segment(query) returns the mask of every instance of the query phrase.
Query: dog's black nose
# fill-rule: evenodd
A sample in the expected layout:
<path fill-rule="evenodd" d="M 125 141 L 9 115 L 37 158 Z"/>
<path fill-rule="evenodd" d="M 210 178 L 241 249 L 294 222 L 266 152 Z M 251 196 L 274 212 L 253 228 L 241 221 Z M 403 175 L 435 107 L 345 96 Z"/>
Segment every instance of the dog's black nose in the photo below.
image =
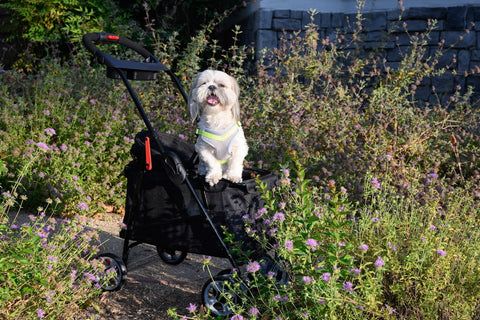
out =
<path fill-rule="evenodd" d="M 209 90 L 214 91 L 216 88 L 216 86 L 212 85 L 211 84 L 208 88 Z"/>

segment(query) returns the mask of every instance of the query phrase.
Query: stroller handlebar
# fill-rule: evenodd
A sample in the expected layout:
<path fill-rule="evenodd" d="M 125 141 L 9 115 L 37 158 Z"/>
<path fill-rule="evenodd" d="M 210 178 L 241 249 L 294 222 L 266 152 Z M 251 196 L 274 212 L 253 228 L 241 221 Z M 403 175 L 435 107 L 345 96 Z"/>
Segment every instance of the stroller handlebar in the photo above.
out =
<path fill-rule="evenodd" d="M 105 54 L 94 43 L 117 43 L 125 46 L 135 51 L 141 55 L 146 59 L 150 58 L 154 62 L 158 62 L 152 54 L 142 46 L 138 43 L 126 38 L 121 37 L 113 34 L 103 33 L 88 33 L 83 36 L 82 41 L 84 45 L 90 52 L 96 56 L 100 63 L 105 64 Z"/>
<path fill-rule="evenodd" d="M 107 66 L 107 77 L 115 79 L 119 79 L 121 77 L 119 73 L 120 69 L 125 74 L 128 79 L 137 80 L 156 80 L 156 73 L 160 71 L 165 71 L 170 74 L 174 74 L 170 70 L 161 63 L 146 49 L 140 44 L 128 39 L 113 34 L 103 33 L 89 33 L 84 35 L 82 41 L 84 45 L 96 58 L 99 63 Z M 137 52 L 144 58 L 144 61 L 139 61 L 119 60 L 100 50 L 96 45 L 98 43 L 112 43 L 110 44 L 117 43 Z"/>

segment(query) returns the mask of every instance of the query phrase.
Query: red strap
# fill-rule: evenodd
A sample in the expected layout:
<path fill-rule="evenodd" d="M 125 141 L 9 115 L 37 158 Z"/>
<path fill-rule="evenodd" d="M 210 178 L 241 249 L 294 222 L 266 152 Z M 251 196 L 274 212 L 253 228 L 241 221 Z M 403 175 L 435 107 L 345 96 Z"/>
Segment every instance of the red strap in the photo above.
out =
<path fill-rule="evenodd" d="M 145 142 L 145 146 L 146 166 L 146 170 L 150 171 L 151 170 L 152 170 L 151 150 L 150 147 L 150 138 L 148 137 L 146 137 Z"/>

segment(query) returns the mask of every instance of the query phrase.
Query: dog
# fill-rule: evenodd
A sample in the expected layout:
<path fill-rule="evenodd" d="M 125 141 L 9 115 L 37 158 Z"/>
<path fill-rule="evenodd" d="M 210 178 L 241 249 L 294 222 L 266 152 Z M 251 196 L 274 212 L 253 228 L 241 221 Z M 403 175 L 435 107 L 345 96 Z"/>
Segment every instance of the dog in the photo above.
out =
<path fill-rule="evenodd" d="M 238 184 L 242 181 L 243 162 L 248 153 L 248 146 L 240 122 L 239 85 L 235 79 L 222 71 L 214 70 L 205 70 L 197 75 L 193 83 L 188 99 L 188 114 L 193 123 L 197 120 L 197 140 L 195 144 L 195 149 L 199 157 L 198 173 L 205 176 L 205 181 L 211 186 L 215 186 L 222 178 Z"/>

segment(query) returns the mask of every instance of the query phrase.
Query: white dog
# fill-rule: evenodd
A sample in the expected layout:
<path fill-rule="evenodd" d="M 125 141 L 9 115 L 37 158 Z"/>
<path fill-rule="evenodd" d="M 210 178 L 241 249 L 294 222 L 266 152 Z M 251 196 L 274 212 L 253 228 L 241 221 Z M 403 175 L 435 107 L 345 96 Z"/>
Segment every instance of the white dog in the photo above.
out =
<path fill-rule="evenodd" d="M 223 72 L 214 70 L 207 70 L 198 74 L 189 93 L 188 106 L 189 115 L 192 121 L 198 120 L 197 138 L 195 149 L 199 156 L 199 173 L 205 176 L 206 182 L 213 186 L 223 178 L 232 182 L 237 183 L 242 182 L 243 162 L 248 152 L 248 148 L 244 134 L 240 124 L 239 87 L 235 79 Z"/>

